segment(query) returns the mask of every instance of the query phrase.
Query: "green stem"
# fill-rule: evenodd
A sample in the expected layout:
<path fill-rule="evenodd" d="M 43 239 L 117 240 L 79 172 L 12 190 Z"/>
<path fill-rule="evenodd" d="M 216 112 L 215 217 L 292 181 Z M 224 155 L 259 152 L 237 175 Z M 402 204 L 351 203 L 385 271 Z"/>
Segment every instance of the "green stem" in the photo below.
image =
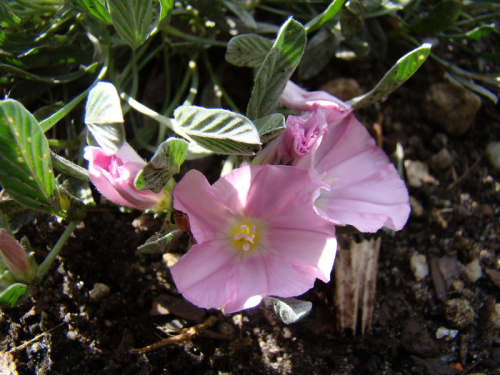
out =
<path fill-rule="evenodd" d="M 231 109 L 232 110 L 237 113 L 241 113 L 238 107 L 231 98 L 230 96 L 221 84 L 218 78 L 213 70 L 212 66 L 210 62 L 207 54 L 205 50 L 204 51 L 203 49 L 202 54 L 203 61 L 206 67 L 210 77 L 212 81 L 218 88 L 221 92 L 224 98 Z"/>
<path fill-rule="evenodd" d="M 68 225 L 63 233 L 57 242 L 49 253 L 45 259 L 38 268 L 37 275 L 37 279 L 41 279 L 49 269 L 57 256 L 60 252 L 79 222 L 73 221 Z"/>

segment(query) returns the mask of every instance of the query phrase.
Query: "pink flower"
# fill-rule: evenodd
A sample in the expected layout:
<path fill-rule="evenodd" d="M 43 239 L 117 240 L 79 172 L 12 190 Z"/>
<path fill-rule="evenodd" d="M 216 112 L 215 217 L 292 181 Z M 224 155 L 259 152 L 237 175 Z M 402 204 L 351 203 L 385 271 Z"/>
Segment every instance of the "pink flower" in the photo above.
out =
<path fill-rule="evenodd" d="M 352 107 L 324 91 L 315 91 L 309 92 L 303 89 L 291 81 L 288 82 L 280 99 L 280 101 L 283 105 L 299 112 L 315 111 L 315 108 L 321 108 L 328 109 L 326 120 L 329 122 L 339 120 L 352 111 Z"/>
<path fill-rule="evenodd" d="M 279 163 L 286 164 L 298 157 L 305 155 L 311 150 L 317 139 L 321 137 L 325 130 L 327 125 L 323 110 L 319 109 L 312 112 L 307 112 L 299 116 L 288 115 L 285 124 L 286 128 L 278 137 L 273 140 L 260 152 L 256 156 L 253 161 L 253 164 L 272 164 Z"/>
<path fill-rule="evenodd" d="M 84 158 L 89 161 L 88 169 L 91 180 L 99 192 L 109 200 L 118 204 L 142 210 L 154 207 L 162 200 L 163 192 L 155 193 L 150 190 L 137 190 L 134 185 L 134 180 L 136 176 L 146 164 L 146 163 L 134 150 L 129 144 L 125 143 L 115 155 L 107 155 L 100 147 L 88 146 L 84 148 Z"/>
<path fill-rule="evenodd" d="M 186 213 L 189 217 L 192 234 L 197 242 L 171 269 L 172 275 L 178 289 L 189 301 L 203 308 L 223 307 L 229 313 L 256 306 L 264 296 L 292 297 L 302 294 L 312 287 L 316 278 L 328 283 L 336 252 L 336 242 L 333 225 L 316 214 L 312 206 L 313 193 L 320 185 L 311 182 L 308 172 L 291 166 L 247 165 L 234 170 L 211 185 L 200 172 L 191 169 L 173 190 L 174 207 Z"/>
<path fill-rule="evenodd" d="M 5 264 L 10 271 L 15 275 L 19 275 L 23 273 L 31 273 L 32 269 L 29 259 L 28 255 L 25 250 L 18 241 L 9 234 L 3 227 L 0 231 L 0 254 Z"/>
<path fill-rule="evenodd" d="M 375 232 L 383 226 L 396 230 L 402 229 L 408 218 L 410 211 L 408 192 L 396 169 L 382 149 L 378 148 L 375 142 L 366 129 L 352 113 L 338 122 L 329 124 L 328 131 L 317 145 L 310 153 L 296 161 L 295 165 L 310 171 L 330 187 L 326 189 L 321 189 L 321 193 L 314 203 L 317 212 L 324 218 L 331 221 L 337 225 L 351 225 L 363 232 Z"/>
<path fill-rule="evenodd" d="M 312 176 L 326 183 L 328 189 L 322 189 L 314 204 L 319 215 L 337 225 L 351 225 L 363 232 L 375 232 L 383 226 L 396 230 L 401 230 L 408 218 L 410 210 L 408 192 L 396 169 L 382 149 L 378 148 L 365 127 L 356 119 L 350 107 L 326 92 L 308 92 L 289 81 L 281 100 L 284 104 L 302 112 L 302 116 L 310 116 L 311 112 L 317 114 L 320 110 L 327 124 L 308 152 L 294 158 L 294 165 L 310 171 Z"/>

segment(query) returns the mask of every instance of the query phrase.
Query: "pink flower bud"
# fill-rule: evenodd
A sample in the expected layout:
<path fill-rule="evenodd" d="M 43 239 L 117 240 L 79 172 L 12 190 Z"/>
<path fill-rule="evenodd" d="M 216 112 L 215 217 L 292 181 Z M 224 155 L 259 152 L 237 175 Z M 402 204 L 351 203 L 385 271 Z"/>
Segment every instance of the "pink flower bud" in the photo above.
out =
<path fill-rule="evenodd" d="M 109 200 L 118 204 L 142 210 L 154 207 L 162 200 L 163 192 L 155 193 L 150 190 L 139 190 L 135 188 L 134 181 L 137 175 L 146 164 L 146 163 L 135 151 L 129 144 L 125 143 L 115 155 L 107 155 L 100 147 L 88 146 L 84 148 L 84 158 L 89 161 L 88 169 L 91 180 L 99 192 Z"/>
<path fill-rule="evenodd" d="M 5 264 L 11 272 L 15 275 L 19 275 L 23 273 L 28 273 L 31 269 L 28 255 L 27 255 L 26 251 L 15 238 L 12 237 L 3 227 L 0 231 L 0 254 Z"/>

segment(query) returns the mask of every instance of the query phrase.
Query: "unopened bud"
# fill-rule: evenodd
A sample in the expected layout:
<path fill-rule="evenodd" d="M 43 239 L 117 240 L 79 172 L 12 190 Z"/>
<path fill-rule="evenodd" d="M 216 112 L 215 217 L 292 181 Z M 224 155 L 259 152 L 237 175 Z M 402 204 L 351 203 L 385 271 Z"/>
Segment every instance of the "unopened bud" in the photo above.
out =
<path fill-rule="evenodd" d="M 0 231 L 0 254 L 5 264 L 11 272 L 15 275 L 19 275 L 23 273 L 30 273 L 31 269 L 28 255 L 25 250 L 18 241 L 9 234 L 3 227 Z"/>

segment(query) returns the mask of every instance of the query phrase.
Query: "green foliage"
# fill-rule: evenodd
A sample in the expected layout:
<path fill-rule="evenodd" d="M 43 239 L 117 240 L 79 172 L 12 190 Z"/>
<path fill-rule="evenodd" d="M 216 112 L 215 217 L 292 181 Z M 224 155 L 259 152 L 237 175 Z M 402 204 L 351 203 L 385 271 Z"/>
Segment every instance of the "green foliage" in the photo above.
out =
<path fill-rule="evenodd" d="M 247 155 L 252 155 L 259 150 L 261 144 L 258 131 L 253 123 L 246 117 L 227 110 L 215 109 L 209 109 L 193 106 L 180 106 L 174 113 L 177 124 L 188 137 L 202 147 L 215 153 L 228 155 L 232 154 Z"/>
<path fill-rule="evenodd" d="M 395 65 L 390 69 L 376 86 L 374 89 L 360 97 L 355 98 L 350 101 L 350 104 L 357 108 L 364 107 L 384 98 L 397 88 L 412 76 L 424 62 L 429 55 L 431 50 L 431 44 L 423 44 L 422 46 L 410 52 L 397 61 Z"/>
<path fill-rule="evenodd" d="M 258 68 L 262 65 L 273 44 L 273 41 L 269 39 L 256 34 L 243 34 L 232 38 L 229 42 L 226 52 L 225 59 L 230 63 L 237 66 L 244 67 Z"/>
<path fill-rule="evenodd" d="M 257 74 L 253 91 L 247 109 L 247 116 L 252 119 L 263 117 L 273 113 L 277 107 L 281 94 L 284 89 L 286 84 L 295 70 L 299 63 L 306 45 L 306 33 L 304 27 L 294 19 L 290 18 L 283 24 L 271 49 L 264 60 Z"/>
<path fill-rule="evenodd" d="M 55 180 L 51 164 L 51 160 L 48 143 L 37 120 L 17 101 L 9 99 L 0 102 L 0 162 L 2 166 L 0 170 L 0 183 L 10 196 L 22 204 L 30 208 L 56 215 L 62 214 L 55 186 Z"/>
<path fill-rule="evenodd" d="M 19 283 L 11 284 L 0 292 L 0 307 L 12 307 L 17 305 L 22 301 L 29 291 L 28 286 L 24 284 Z"/>
<path fill-rule="evenodd" d="M 161 192 L 171 177 L 179 172 L 181 166 L 186 159 L 188 143 L 181 139 L 173 138 L 169 138 L 158 146 L 157 150 L 151 159 L 138 175 L 135 178 L 135 187 L 140 190 L 147 189 L 151 190 L 156 193 Z"/>
<path fill-rule="evenodd" d="M 105 82 L 99 82 L 89 93 L 86 106 L 85 117 L 85 123 L 92 136 L 94 141 L 108 154 L 115 154 L 125 141 L 125 131 L 123 123 L 124 122 L 120 100 L 117 90 L 111 83 Z"/>

